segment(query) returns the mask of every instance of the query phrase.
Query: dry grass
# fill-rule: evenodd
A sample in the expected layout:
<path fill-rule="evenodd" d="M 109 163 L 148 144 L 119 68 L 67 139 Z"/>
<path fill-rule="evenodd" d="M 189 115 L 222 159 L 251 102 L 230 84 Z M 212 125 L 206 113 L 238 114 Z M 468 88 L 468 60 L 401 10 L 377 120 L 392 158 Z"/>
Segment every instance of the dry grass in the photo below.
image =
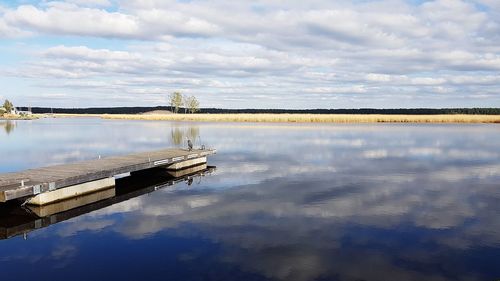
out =
<path fill-rule="evenodd" d="M 0 120 L 29 120 L 38 119 L 39 117 L 35 115 L 24 115 L 6 114 L 2 114 L 4 115 L 0 115 Z"/>
<path fill-rule="evenodd" d="M 101 117 L 105 119 L 147 120 L 184 121 L 226 122 L 283 122 L 288 123 L 292 122 L 303 123 L 377 123 L 381 122 L 394 123 L 500 123 L 500 115 L 377 115 L 351 114 L 347 115 L 341 114 L 326 114 L 322 115 L 316 114 L 179 114 L 157 115 L 139 115 L 127 114 L 117 115 L 106 114 L 102 115 L 64 115 L 65 117 L 86 116 Z"/>

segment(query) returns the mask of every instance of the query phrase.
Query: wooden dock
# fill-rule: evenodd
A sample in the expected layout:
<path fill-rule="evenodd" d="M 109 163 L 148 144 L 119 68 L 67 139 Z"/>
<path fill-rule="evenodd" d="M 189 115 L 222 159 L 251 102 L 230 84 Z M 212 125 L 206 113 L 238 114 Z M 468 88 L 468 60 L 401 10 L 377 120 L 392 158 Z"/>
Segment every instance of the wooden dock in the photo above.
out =
<path fill-rule="evenodd" d="M 44 206 L 30 206 L 22 207 L 11 202 L 0 204 L 0 240 L 7 239 L 20 235 L 27 234 L 32 231 L 65 221 L 85 214 L 147 194 L 166 188 L 175 188 L 175 185 L 185 181 L 188 185 L 191 178 L 203 177 L 214 172 L 216 167 L 212 166 L 208 167 L 205 166 L 191 173 L 178 177 L 172 176 L 171 173 L 163 173 L 157 169 L 146 170 L 131 177 L 124 178 L 117 180 L 116 188 L 107 189 L 90 194 L 71 199 L 58 202 Z"/>
<path fill-rule="evenodd" d="M 4 174 L 0 175 L 0 202 L 4 202 L 15 199 L 32 197 L 40 194 L 52 192 L 63 189 L 110 178 L 120 175 L 158 167 L 173 167 L 173 169 L 178 169 L 206 162 L 206 157 L 217 152 L 211 149 L 205 149 L 201 150 L 195 149 L 190 151 L 186 149 L 165 149 L 156 151 L 138 153 L 122 156 L 110 157 L 68 164 L 32 169 L 20 172 Z"/>

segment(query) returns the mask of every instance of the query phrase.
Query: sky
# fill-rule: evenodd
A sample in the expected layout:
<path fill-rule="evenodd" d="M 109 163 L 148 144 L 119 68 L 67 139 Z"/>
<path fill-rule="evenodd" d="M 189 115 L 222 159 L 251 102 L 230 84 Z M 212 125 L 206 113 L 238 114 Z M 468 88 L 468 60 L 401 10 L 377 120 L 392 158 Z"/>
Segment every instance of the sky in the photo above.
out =
<path fill-rule="evenodd" d="M 0 0 L 0 101 L 7 98 L 20 106 L 72 107 L 145 106 L 167 105 L 169 93 L 176 91 L 197 97 L 202 107 L 237 108 L 288 108 L 293 109 L 334 108 L 500 107 L 500 0 L 438 0 L 434 1 L 372 0 L 337 1 L 327 0 L 256 0 L 252 1 L 198 0 L 124 0 L 10 1 Z"/>

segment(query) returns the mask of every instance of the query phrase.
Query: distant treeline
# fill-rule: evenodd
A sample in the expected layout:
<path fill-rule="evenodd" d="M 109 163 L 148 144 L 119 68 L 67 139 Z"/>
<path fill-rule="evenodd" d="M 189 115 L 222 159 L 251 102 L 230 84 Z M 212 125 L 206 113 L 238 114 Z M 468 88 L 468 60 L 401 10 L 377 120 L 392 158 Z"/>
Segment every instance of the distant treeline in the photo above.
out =
<path fill-rule="evenodd" d="M 374 109 L 370 108 L 352 109 L 305 109 L 301 110 L 285 109 L 230 109 L 208 108 L 201 108 L 198 113 L 220 113 L 224 114 L 239 113 L 270 113 L 279 114 L 292 113 L 315 114 L 385 114 L 394 115 L 398 114 L 407 115 L 426 115 L 449 114 L 491 115 L 500 115 L 500 108 L 451 108 L 433 109 L 429 108 L 401 109 Z M 159 106 L 155 107 L 130 107 L 74 108 L 55 108 L 31 107 L 33 113 L 55 113 L 78 114 L 135 114 L 148 112 L 158 110 L 165 110 L 170 111 L 170 107 L 166 106 Z M 183 114 L 184 110 L 182 108 L 178 114 Z"/>

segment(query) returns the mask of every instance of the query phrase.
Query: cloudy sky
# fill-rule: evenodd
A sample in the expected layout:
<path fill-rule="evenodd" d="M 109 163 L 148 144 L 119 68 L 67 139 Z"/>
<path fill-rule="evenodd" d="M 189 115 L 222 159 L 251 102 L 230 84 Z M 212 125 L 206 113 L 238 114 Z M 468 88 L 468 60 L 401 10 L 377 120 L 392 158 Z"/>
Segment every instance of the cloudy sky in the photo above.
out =
<path fill-rule="evenodd" d="M 19 105 L 66 107 L 105 106 L 165 105 L 169 93 L 176 90 L 198 97 L 203 107 L 252 108 L 465 107 L 500 107 L 500 0 L 441 0 L 431 1 L 409 0 L 364 0 L 348 1 L 314 0 L 304 1 L 288 0 L 223 1 L 123 0 L 12 1 L 2 0 L 0 6 L 0 99 L 9 98 Z"/>

